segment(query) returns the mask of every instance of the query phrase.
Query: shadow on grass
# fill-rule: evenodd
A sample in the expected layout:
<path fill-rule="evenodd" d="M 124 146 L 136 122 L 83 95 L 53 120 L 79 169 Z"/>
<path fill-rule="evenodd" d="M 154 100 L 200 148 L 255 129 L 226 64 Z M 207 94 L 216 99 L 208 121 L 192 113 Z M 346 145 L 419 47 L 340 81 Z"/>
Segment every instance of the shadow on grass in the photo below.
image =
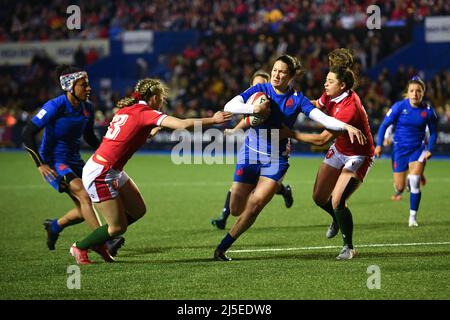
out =
<path fill-rule="evenodd" d="M 188 245 L 171 246 L 159 247 L 151 247 L 151 246 L 143 248 L 124 248 L 120 249 L 119 256 L 124 257 L 128 257 L 142 255 L 153 254 L 168 253 L 171 251 L 177 250 L 204 249 L 213 252 L 215 248 L 218 243 L 216 244 Z M 238 250 L 240 249 L 257 248 L 278 247 L 283 244 L 279 242 L 268 243 L 254 244 L 247 244 L 244 246 L 236 246 L 232 248 Z"/>
<path fill-rule="evenodd" d="M 283 260 L 310 261 L 336 261 L 336 263 L 350 263 L 352 262 L 338 261 L 335 258 L 339 252 L 339 250 L 332 251 L 330 250 L 322 252 L 309 252 L 278 254 L 270 254 L 268 253 L 263 255 L 247 254 L 228 254 L 233 260 L 229 262 L 218 261 L 212 260 L 212 255 L 213 251 L 211 251 L 211 258 L 166 259 L 158 259 L 154 260 L 150 259 L 144 261 L 118 260 L 117 263 L 126 264 L 142 264 L 146 263 L 159 264 L 194 264 L 215 263 L 220 264 L 224 263 L 229 264 L 248 261 L 269 261 L 273 260 L 278 262 Z M 450 251 L 437 251 L 419 252 L 415 251 L 389 252 L 384 252 L 366 251 L 362 249 L 358 252 L 357 256 L 353 261 L 357 262 L 361 260 L 381 258 L 387 259 L 384 261 L 388 263 L 390 258 L 415 258 L 438 257 L 450 256 Z"/>

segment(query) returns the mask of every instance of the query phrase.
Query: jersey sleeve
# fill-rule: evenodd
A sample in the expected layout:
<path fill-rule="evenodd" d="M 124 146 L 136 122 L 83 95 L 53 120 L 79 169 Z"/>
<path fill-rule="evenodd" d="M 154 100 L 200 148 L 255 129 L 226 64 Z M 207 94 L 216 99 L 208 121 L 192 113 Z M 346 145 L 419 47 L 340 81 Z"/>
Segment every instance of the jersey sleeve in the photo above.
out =
<path fill-rule="evenodd" d="M 162 121 L 167 115 L 159 111 L 155 110 L 145 110 L 142 114 L 143 122 L 145 126 L 160 126 Z"/>
<path fill-rule="evenodd" d="M 427 121 L 427 125 L 429 129 L 428 149 L 431 153 L 433 149 L 437 139 L 437 116 L 434 109 L 435 108 L 429 107 L 428 117 Z"/>
<path fill-rule="evenodd" d="M 323 93 L 319 99 L 317 101 L 320 107 L 320 108 L 324 108 L 329 99 L 329 98 L 324 91 Z"/>
<path fill-rule="evenodd" d="M 256 85 L 251 87 L 239 95 L 243 98 L 244 102 L 245 103 L 254 93 L 259 92 L 265 92 L 265 90 L 263 90 L 263 88 L 262 84 L 256 84 Z"/>
<path fill-rule="evenodd" d="M 378 146 L 382 146 L 385 133 L 388 127 L 392 124 L 396 124 L 399 115 L 401 111 L 400 103 L 395 103 L 390 109 L 387 113 L 382 123 L 379 128 L 377 140 L 377 144 Z"/>
<path fill-rule="evenodd" d="M 31 120 L 38 128 L 42 128 L 44 127 L 57 116 L 56 115 L 58 109 L 58 105 L 55 101 L 51 100 L 47 102 L 43 105 L 43 106 Z"/>
<path fill-rule="evenodd" d="M 310 112 L 315 109 L 316 109 L 309 99 L 307 97 L 303 96 L 301 102 L 300 101 L 300 106 L 301 112 L 302 112 L 307 116 L 309 117 Z"/>
<path fill-rule="evenodd" d="M 87 124 L 84 131 L 83 136 L 85 140 L 92 148 L 96 149 L 100 146 L 100 141 L 96 135 L 95 136 L 94 128 L 95 114 L 95 110 L 93 105 L 89 103 L 86 103 L 85 106 L 86 110 L 87 110 L 89 115 Z"/>

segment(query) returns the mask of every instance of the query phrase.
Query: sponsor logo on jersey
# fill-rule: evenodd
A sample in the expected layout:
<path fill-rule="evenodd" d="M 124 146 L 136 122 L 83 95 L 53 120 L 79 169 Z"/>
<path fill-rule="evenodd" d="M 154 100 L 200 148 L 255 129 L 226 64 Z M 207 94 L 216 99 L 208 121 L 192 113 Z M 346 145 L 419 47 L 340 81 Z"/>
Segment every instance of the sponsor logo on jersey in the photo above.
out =
<path fill-rule="evenodd" d="M 242 176 L 244 172 L 244 170 L 245 169 L 241 168 L 237 170 L 236 171 L 236 175 L 238 176 Z"/>
<path fill-rule="evenodd" d="M 426 118 L 427 116 L 427 112 L 426 111 L 422 111 L 420 115 L 421 115 L 422 118 Z"/>
<path fill-rule="evenodd" d="M 37 116 L 38 119 L 42 119 L 45 115 L 47 112 L 45 109 L 41 109 L 36 116 Z"/>

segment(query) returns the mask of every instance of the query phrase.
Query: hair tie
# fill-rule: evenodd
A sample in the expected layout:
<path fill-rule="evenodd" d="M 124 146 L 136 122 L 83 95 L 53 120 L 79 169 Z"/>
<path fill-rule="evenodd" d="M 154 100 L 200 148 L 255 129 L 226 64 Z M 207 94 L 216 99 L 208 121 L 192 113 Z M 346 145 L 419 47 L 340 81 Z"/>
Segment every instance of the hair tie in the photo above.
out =
<path fill-rule="evenodd" d="M 131 97 L 132 97 L 138 100 L 142 100 L 142 98 L 141 94 L 137 92 L 133 92 L 131 95 Z"/>
<path fill-rule="evenodd" d="M 413 76 L 411 79 L 411 81 L 421 81 L 420 77 L 418 76 Z"/>

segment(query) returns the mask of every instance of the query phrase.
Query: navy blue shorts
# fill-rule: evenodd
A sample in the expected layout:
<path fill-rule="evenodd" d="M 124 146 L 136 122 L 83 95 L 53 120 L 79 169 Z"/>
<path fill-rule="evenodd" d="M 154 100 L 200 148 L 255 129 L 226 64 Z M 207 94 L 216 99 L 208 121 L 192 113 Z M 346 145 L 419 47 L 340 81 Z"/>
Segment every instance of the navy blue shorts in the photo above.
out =
<path fill-rule="evenodd" d="M 281 181 L 289 168 L 289 164 L 286 159 L 286 161 L 273 161 L 269 163 L 246 163 L 242 164 L 238 163 L 235 170 L 234 175 L 234 182 L 238 182 L 256 185 L 260 176 L 266 177 L 273 180 L 277 182 Z"/>
<path fill-rule="evenodd" d="M 423 144 L 420 148 L 412 149 L 406 149 L 399 147 L 394 147 L 392 155 L 392 168 L 394 173 L 397 173 L 407 171 L 410 163 L 415 161 L 424 162 L 425 160 L 426 149 Z"/>
<path fill-rule="evenodd" d="M 48 183 L 56 190 L 61 193 L 68 191 L 68 186 L 70 182 L 74 178 L 82 178 L 82 173 L 84 162 L 79 162 L 75 164 L 71 164 L 69 165 L 65 163 L 59 162 L 55 162 L 55 164 L 51 166 L 56 172 L 58 175 L 56 179 L 45 178 Z"/>

